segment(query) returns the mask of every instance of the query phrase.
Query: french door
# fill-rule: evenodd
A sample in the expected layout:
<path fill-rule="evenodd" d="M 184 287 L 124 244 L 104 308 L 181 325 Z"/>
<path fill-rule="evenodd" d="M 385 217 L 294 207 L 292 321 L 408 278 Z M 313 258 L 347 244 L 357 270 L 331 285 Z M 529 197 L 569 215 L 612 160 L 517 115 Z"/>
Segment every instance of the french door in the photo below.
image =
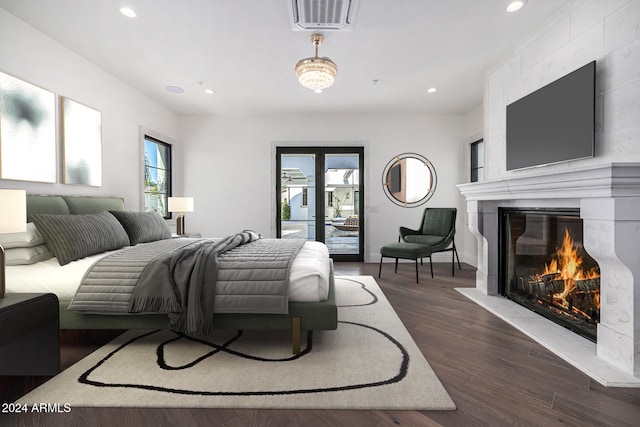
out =
<path fill-rule="evenodd" d="M 363 176 L 364 154 L 364 147 L 278 147 L 276 151 L 277 187 L 277 236 L 281 238 L 299 238 L 324 242 L 329 249 L 331 257 L 336 261 L 362 261 L 364 257 L 364 184 Z"/>

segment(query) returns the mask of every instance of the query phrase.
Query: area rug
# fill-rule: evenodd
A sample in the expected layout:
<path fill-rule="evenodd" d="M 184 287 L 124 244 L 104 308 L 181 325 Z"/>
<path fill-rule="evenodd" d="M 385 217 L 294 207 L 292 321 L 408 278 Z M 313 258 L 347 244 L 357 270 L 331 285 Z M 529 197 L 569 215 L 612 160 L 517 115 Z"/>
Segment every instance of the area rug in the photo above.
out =
<path fill-rule="evenodd" d="M 369 276 L 341 276 L 336 278 L 336 293 L 339 323 L 336 331 L 317 331 L 307 334 L 301 354 L 291 355 L 290 335 L 284 332 L 221 331 L 205 338 L 188 338 L 169 331 L 128 331 L 23 397 L 17 402 L 30 404 L 42 402 L 68 404 L 72 407 L 136 407 L 320 409 L 441 410 L 454 410 L 455 405 L 373 278 Z"/>

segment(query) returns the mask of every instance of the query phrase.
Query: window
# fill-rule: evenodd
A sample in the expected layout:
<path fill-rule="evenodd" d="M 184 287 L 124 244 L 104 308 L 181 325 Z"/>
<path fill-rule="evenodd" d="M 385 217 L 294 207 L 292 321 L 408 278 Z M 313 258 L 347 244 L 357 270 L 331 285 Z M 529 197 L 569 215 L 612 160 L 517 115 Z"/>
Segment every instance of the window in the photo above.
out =
<path fill-rule="evenodd" d="M 153 211 L 159 212 L 166 220 L 171 217 L 168 211 L 168 199 L 171 195 L 171 145 L 149 136 L 145 134 L 144 143 L 144 209 L 146 212 Z"/>
<path fill-rule="evenodd" d="M 328 207 L 333 207 L 334 205 L 334 195 L 333 191 L 328 191 L 330 192 L 326 192 L 326 196 L 327 204 Z"/>
<path fill-rule="evenodd" d="M 478 140 L 478 141 L 471 143 L 471 167 L 470 182 L 476 182 L 484 180 L 484 144 L 483 140 Z"/>

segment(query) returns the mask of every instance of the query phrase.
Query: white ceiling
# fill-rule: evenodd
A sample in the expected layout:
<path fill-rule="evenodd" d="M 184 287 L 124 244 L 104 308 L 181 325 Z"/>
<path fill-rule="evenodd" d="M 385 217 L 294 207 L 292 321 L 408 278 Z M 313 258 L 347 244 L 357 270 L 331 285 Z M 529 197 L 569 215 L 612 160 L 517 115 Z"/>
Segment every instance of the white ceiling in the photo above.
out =
<path fill-rule="evenodd" d="M 520 12 L 506 13 L 506 0 L 360 0 L 353 31 L 326 32 L 319 54 L 331 58 L 340 68 L 335 85 L 318 95 L 296 83 L 294 66 L 298 60 L 315 54 L 309 33 L 291 30 L 287 0 L 0 0 L 0 6 L 177 114 L 279 114 L 291 112 L 458 114 L 467 112 L 481 103 L 485 71 L 570 0 L 530 0 Z M 118 12 L 124 4 L 137 11 L 137 19 L 126 18 Z M 164 89 L 168 85 L 180 86 L 186 91 L 182 94 L 173 94 Z M 439 88 L 435 94 L 427 94 L 426 89 L 433 86 Z M 203 94 L 205 88 L 216 90 L 214 95 Z"/>

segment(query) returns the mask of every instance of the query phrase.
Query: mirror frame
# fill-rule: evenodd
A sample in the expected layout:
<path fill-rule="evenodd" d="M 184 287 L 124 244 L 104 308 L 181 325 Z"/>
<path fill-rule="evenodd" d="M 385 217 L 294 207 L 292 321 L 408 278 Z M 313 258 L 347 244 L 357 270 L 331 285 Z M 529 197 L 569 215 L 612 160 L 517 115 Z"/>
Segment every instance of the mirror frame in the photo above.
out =
<path fill-rule="evenodd" d="M 382 175 L 382 185 L 385 195 L 396 205 L 409 208 L 421 206 L 429 200 L 433 195 L 436 189 L 437 183 L 437 176 L 435 168 L 431 162 L 425 157 L 419 154 L 410 152 L 408 153 L 403 153 L 391 159 L 387 164 Z M 425 196 L 418 200 L 413 202 L 404 201 L 396 198 L 390 190 L 390 183 L 386 181 L 390 170 L 401 160 L 410 158 L 415 159 L 425 164 L 429 170 L 432 178 L 430 187 L 427 191 Z"/>

